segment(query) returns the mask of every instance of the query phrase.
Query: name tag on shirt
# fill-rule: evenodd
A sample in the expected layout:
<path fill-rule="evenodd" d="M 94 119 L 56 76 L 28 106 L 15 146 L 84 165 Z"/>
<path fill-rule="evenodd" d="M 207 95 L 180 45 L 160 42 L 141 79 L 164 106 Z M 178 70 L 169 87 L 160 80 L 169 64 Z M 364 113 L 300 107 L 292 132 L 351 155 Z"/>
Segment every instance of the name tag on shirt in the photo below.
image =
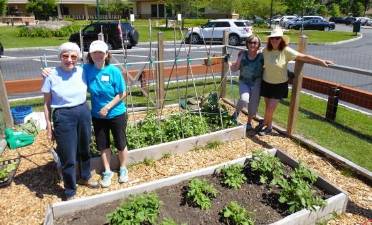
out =
<path fill-rule="evenodd" d="M 107 81 L 105 82 L 109 81 L 109 76 L 102 76 L 101 79 L 101 81 Z"/>

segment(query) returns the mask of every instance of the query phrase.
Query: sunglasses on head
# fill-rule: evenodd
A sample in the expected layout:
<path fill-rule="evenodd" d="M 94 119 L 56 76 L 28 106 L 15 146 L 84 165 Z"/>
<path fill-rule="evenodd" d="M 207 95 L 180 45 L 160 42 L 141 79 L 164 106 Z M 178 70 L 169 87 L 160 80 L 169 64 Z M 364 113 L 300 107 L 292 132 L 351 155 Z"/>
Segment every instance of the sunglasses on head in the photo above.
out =
<path fill-rule="evenodd" d="M 75 60 L 79 57 L 76 55 L 62 54 L 61 58 L 62 56 L 62 60 L 63 59 L 67 60 L 70 56 L 71 60 Z"/>
<path fill-rule="evenodd" d="M 270 39 L 278 40 L 282 38 L 280 37 L 270 37 Z"/>

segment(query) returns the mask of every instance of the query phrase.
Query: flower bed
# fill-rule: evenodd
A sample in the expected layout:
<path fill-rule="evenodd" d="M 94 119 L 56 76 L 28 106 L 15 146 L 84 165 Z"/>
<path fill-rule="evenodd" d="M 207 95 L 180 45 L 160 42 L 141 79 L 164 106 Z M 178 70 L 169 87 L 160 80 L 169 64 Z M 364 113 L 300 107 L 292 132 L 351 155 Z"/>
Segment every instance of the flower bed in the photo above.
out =
<path fill-rule="evenodd" d="M 120 200 L 134 194 L 153 191 L 158 195 L 163 204 L 159 205 L 161 209 L 158 219 L 172 218 L 179 224 L 186 222 L 188 224 L 223 224 L 224 219 L 220 215 L 228 216 L 231 210 L 237 209 L 236 204 L 230 205 L 229 211 L 222 212 L 223 208 L 229 205 L 230 201 L 236 200 L 242 208 L 252 212 L 253 217 L 257 224 L 313 224 L 321 218 L 325 218 L 333 212 L 344 212 L 347 201 L 347 197 L 342 191 L 328 183 L 323 178 L 318 178 L 314 185 L 325 193 L 325 205 L 321 208 L 316 207 L 311 211 L 305 209 L 298 211 L 294 214 L 288 215 L 290 206 L 286 205 L 286 209 L 282 208 L 283 204 L 279 204 L 279 200 L 278 196 L 276 197 L 274 188 L 269 189 L 264 185 L 260 185 L 248 174 L 248 181 L 244 181 L 240 189 L 231 189 L 226 187 L 226 181 L 224 186 L 222 186 L 218 176 L 208 176 L 228 165 L 239 164 L 243 165 L 247 160 L 247 158 L 242 158 L 230 162 L 184 174 L 152 182 L 121 190 L 66 202 L 54 204 L 49 209 L 46 216 L 45 224 L 52 224 L 56 221 L 60 222 L 64 221 L 72 225 L 74 221 L 78 224 L 102 224 L 106 222 L 105 214 L 112 211 L 118 205 Z M 185 190 L 190 190 L 189 179 L 209 175 L 203 178 L 216 187 L 218 193 L 216 198 L 212 200 L 210 209 L 205 210 L 201 209 L 185 198 Z M 272 153 L 288 166 L 295 166 L 298 164 L 278 150 L 273 150 Z M 246 199 L 252 196 L 257 198 L 251 201 Z M 272 175 L 270 181 L 274 180 Z M 98 212 L 104 213 L 100 216 Z M 263 200 L 261 196 L 266 196 Z"/>

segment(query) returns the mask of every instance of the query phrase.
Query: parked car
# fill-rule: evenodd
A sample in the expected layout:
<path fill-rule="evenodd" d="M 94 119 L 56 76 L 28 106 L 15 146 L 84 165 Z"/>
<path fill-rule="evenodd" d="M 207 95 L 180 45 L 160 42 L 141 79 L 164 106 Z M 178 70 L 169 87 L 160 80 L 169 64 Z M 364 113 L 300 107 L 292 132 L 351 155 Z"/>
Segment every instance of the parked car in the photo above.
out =
<path fill-rule="evenodd" d="M 0 59 L 1 57 L 4 53 L 4 49 L 2 44 L 0 41 Z"/>
<path fill-rule="evenodd" d="M 372 26 L 372 19 L 368 19 L 365 24 L 367 26 Z"/>
<path fill-rule="evenodd" d="M 281 27 L 285 27 L 287 21 L 290 20 L 297 18 L 297 16 L 295 15 L 286 15 L 284 16 L 280 19 L 279 24 Z"/>
<path fill-rule="evenodd" d="M 329 22 L 340 23 L 345 23 L 345 17 L 330 17 L 329 20 Z"/>
<path fill-rule="evenodd" d="M 277 16 L 273 16 L 271 19 L 271 24 L 273 25 L 278 25 L 280 21 L 280 19 L 283 17 L 279 15 L 275 15 Z M 269 23 L 270 25 L 270 17 L 267 21 L 267 23 Z"/>
<path fill-rule="evenodd" d="M 91 42 L 98 39 L 98 34 L 102 32 L 103 33 L 105 42 L 107 43 L 110 49 L 118 49 L 122 48 L 122 42 L 120 38 L 119 21 L 106 21 L 104 22 L 95 22 L 91 24 L 86 26 L 82 31 L 83 40 L 84 46 L 84 50 L 88 50 Z M 124 45 L 129 49 L 138 44 L 139 35 L 137 31 L 131 24 L 126 22 L 121 22 L 121 32 L 123 39 Z M 80 45 L 80 37 L 79 33 L 75 33 L 70 36 L 69 41 L 74 42 Z"/>
<path fill-rule="evenodd" d="M 285 23 L 285 27 L 284 28 L 288 29 L 292 29 L 293 26 L 298 23 L 300 23 L 304 20 L 303 19 L 299 17 L 297 18 L 296 18 L 289 20 Z"/>
<path fill-rule="evenodd" d="M 354 17 L 349 17 L 351 16 L 347 17 L 344 18 L 345 22 L 343 22 L 347 25 L 353 24 L 356 20 L 356 18 Z"/>
<path fill-rule="evenodd" d="M 365 17 L 356 17 L 356 21 L 360 21 L 360 22 L 362 26 L 366 25 L 367 21 L 371 18 Z"/>
<path fill-rule="evenodd" d="M 304 30 L 322 30 L 326 31 L 335 29 L 335 23 L 333 22 L 328 22 L 324 20 L 318 19 L 310 19 L 312 20 L 300 21 L 292 26 L 293 29 L 300 29 L 303 27 Z"/>
<path fill-rule="evenodd" d="M 200 27 L 189 28 L 185 38 L 185 42 L 195 44 L 203 43 L 203 41 L 207 42 L 222 42 L 223 38 L 223 34 L 225 30 L 229 32 L 229 38 L 228 36 L 229 45 L 238 45 L 245 41 L 252 33 L 252 28 L 249 23 L 245 20 L 229 19 L 217 19 L 215 20 L 211 20 L 206 24 Z"/>

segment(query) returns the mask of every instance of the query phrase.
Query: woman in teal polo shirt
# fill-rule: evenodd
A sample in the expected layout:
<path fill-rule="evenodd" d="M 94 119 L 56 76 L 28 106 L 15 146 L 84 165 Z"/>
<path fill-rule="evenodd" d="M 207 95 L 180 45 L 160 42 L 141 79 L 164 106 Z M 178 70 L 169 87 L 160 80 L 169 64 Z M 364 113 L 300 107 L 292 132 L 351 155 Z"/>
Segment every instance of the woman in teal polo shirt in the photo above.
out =
<path fill-rule="evenodd" d="M 115 147 L 117 148 L 120 162 L 119 179 L 119 183 L 128 182 L 128 171 L 126 167 L 126 161 L 128 154 L 126 139 L 126 127 L 127 121 L 126 106 L 123 100 L 126 96 L 126 86 L 120 70 L 115 66 L 110 64 L 111 55 L 108 51 L 108 47 L 105 42 L 98 40 L 91 43 L 88 55 L 88 63 L 83 66 L 84 73 L 87 80 L 88 90 L 91 94 L 92 108 L 91 112 L 97 148 L 101 153 L 101 158 L 105 169 L 101 183 L 101 187 L 110 187 L 113 174 L 110 168 L 111 151 L 110 146 L 110 131 L 113 137 Z"/>

